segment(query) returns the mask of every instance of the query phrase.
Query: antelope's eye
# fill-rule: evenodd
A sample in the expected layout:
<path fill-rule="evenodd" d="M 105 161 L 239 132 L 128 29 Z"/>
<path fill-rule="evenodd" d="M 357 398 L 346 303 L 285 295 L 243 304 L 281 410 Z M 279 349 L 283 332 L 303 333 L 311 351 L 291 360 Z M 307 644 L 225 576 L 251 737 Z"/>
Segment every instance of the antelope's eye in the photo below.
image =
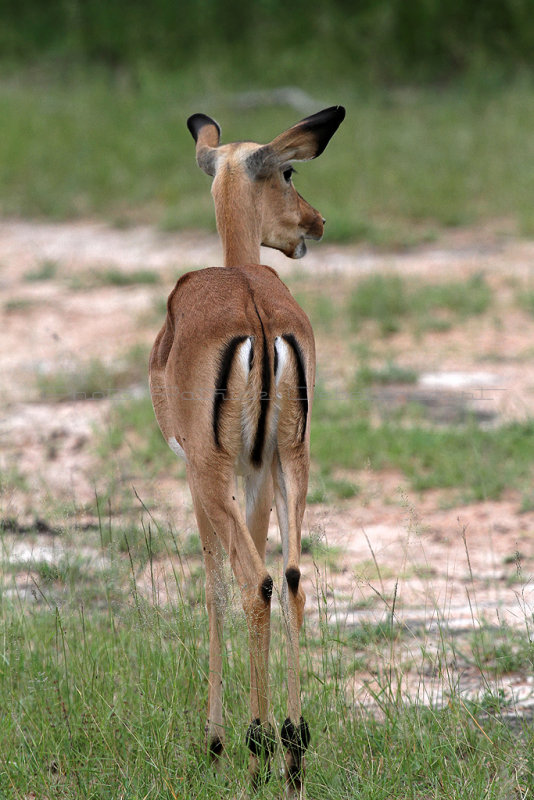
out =
<path fill-rule="evenodd" d="M 283 170 L 283 176 L 286 182 L 288 183 L 291 181 L 291 177 L 295 171 L 295 169 L 291 166 Z"/>

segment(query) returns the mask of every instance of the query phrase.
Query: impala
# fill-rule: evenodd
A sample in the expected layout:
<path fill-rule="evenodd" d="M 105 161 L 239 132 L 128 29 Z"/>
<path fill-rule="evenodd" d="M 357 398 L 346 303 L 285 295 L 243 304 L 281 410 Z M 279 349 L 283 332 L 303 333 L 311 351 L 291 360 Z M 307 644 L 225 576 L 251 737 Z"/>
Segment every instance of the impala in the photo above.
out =
<path fill-rule="evenodd" d="M 345 108 L 336 105 L 304 119 L 264 145 L 246 141 L 220 145 L 220 125 L 204 114 L 193 114 L 186 123 L 196 143 L 197 164 L 213 179 L 212 188 L 217 226 L 224 252 L 224 267 L 208 268 L 182 275 L 168 299 L 166 320 L 155 341 L 150 358 L 150 385 L 155 415 L 165 439 L 174 452 L 184 458 L 203 551 L 206 574 L 206 598 L 209 621 L 209 698 L 206 730 L 208 750 L 215 759 L 223 752 L 225 734 L 222 700 L 222 656 L 223 622 L 227 591 L 223 562 L 226 553 L 239 588 L 249 633 L 250 661 L 250 705 L 252 721 L 246 734 L 253 788 L 269 777 L 276 736 L 269 721 L 268 659 L 270 636 L 270 612 L 273 583 L 264 563 L 271 505 L 274 495 L 283 551 L 284 576 L 281 597 L 287 635 L 288 714 L 280 733 L 285 752 L 287 797 L 303 797 L 304 755 L 310 739 L 308 726 L 301 714 L 299 667 L 299 636 L 305 600 L 300 580 L 301 528 L 308 484 L 310 420 L 315 371 L 315 345 L 310 321 L 272 268 L 260 264 L 260 245 L 278 249 L 293 259 L 306 254 L 306 239 L 321 240 L 325 219 L 299 195 L 292 184 L 292 162 L 312 159 L 320 155 L 344 118 Z M 237 476 L 243 476 L 244 511 L 236 496 Z"/>

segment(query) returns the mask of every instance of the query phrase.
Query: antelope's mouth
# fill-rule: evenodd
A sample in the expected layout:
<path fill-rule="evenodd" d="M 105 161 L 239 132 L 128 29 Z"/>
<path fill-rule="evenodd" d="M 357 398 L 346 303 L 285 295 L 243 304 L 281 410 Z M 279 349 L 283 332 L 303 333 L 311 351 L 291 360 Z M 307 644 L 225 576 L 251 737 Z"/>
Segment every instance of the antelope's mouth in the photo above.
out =
<path fill-rule="evenodd" d="M 305 240 L 305 236 L 301 237 L 301 238 L 291 254 L 290 253 L 290 257 L 294 259 L 299 259 L 306 255 L 307 251 L 307 246 Z"/>
<path fill-rule="evenodd" d="M 310 239 L 316 241 L 320 241 L 323 237 L 324 230 L 322 226 L 320 231 L 315 233 L 309 232 L 305 234 L 304 234 L 303 238 L 308 239 Z"/>

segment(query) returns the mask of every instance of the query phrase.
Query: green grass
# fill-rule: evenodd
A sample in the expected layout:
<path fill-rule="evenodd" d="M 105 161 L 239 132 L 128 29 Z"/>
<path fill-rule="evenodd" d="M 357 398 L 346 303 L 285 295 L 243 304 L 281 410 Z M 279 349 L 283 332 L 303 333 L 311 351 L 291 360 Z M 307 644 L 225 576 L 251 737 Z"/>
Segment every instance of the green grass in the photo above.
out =
<path fill-rule="evenodd" d="M 410 422 L 401 416 L 389 421 L 372 420 L 372 409 L 365 386 L 355 389 L 353 393 L 329 394 L 319 385 L 316 395 L 312 420 L 311 445 L 312 460 L 319 471 L 310 480 L 309 502 L 314 503 L 353 497 L 358 494 L 358 487 L 352 482 L 336 475 L 336 471 L 393 468 L 403 473 L 416 491 L 439 488 L 456 490 L 460 503 L 499 498 L 508 488 L 528 492 L 534 471 L 534 425 L 532 421 L 508 423 L 488 430 L 473 420 L 464 425 L 432 427 L 423 421 Z M 127 458 L 129 465 L 146 474 L 156 474 L 163 469 L 182 474 L 181 464 L 164 442 L 154 418 L 150 398 L 145 395 L 138 398 L 122 398 L 114 408 L 108 429 L 99 431 L 97 450 L 100 459 Z"/>
<path fill-rule="evenodd" d="M 305 275 L 298 273 L 289 278 L 288 283 L 295 284 L 295 289 L 291 291 L 297 302 L 305 309 L 315 331 L 319 331 L 327 334 L 331 332 L 335 325 L 338 317 L 338 312 L 335 304 L 332 298 L 326 292 L 316 293 L 308 291 L 305 293 L 299 290 L 299 278 L 305 278 Z"/>
<path fill-rule="evenodd" d="M 37 389 L 41 400 L 58 402 L 74 400 L 100 400 L 118 391 L 139 383 L 146 385 L 148 368 L 148 354 L 144 346 L 134 346 L 111 364 L 107 364 L 98 358 L 76 362 L 71 365 L 48 372 L 39 373 L 36 379 Z"/>
<path fill-rule="evenodd" d="M 154 604 L 138 582 L 139 562 L 131 553 L 114 579 L 115 597 L 110 596 L 102 579 L 102 597 L 81 600 L 67 570 L 36 566 L 36 599 L 30 606 L 21 598 L 3 599 L 1 616 L 0 703 L 9 711 L 0 717 L 0 796 L 16 800 L 42 796 L 73 800 L 83 796 L 94 800 L 122 796 L 134 798 L 235 798 L 248 787 L 245 733 L 249 721 L 247 639 L 242 613 L 230 613 L 227 618 L 224 660 L 224 701 L 228 756 L 218 773 L 211 768 L 205 755 L 203 733 L 207 699 L 208 639 L 201 584 L 191 567 L 183 564 L 173 579 L 175 599 L 165 606 Z M 399 665 L 391 662 L 396 648 L 407 632 L 389 624 L 365 624 L 356 629 L 323 624 L 303 636 L 302 661 L 303 710 L 312 731 L 307 774 L 308 794 L 319 800 L 342 800 L 346 798 L 425 800 L 430 797 L 464 798 L 468 786 L 470 799 L 510 800 L 520 785 L 523 792 L 534 789 L 532 749 L 534 738 L 529 722 L 516 719 L 516 727 L 509 727 L 500 710 L 514 711 L 500 689 L 486 691 L 479 701 L 462 702 L 444 671 L 441 676 L 447 701 L 440 709 L 401 697 Z M 275 612 L 271 664 L 273 715 L 278 727 L 285 716 L 285 662 L 281 620 Z M 361 707 L 354 696 L 355 651 L 373 652 L 372 708 Z M 279 798 L 282 788 L 278 775 L 282 760 L 279 744 L 273 778 L 260 797 Z M 61 580 L 67 585 L 59 603 L 53 584 Z M 468 658 L 481 649 L 476 641 Z M 517 633 L 518 650 L 526 646 Z M 123 580 L 130 569 L 129 587 Z"/>
<path fill-rule="evenodd" d="M 489 3 L 482 9 L 476 4 L 442 3 L 438 0 L 415 0 L 408 6 L 387 0 L 349 7 L 329 0 L 312 7 L 303 0 L 295 0 L 289 9 L 281 0 L 274 0 L 248 7 L 225 0 L 204 0 L 201 15 L 193 5 L 177 9 L 172 0 L 154 0 L 149 10 L 140 2 L 117 2 L 111 6 L 89 5 L 76 15 L 59 0 L 51 0 L 45 7 L 37 0 L 26 0 L 23 6 L 7 6 L 0 35 L 1 54 L 19 64 L 25 60 L 53 58 L 70 67 L 80 62 L 105 65 L 117 80 L 135 80 L 139 68 L 147 64 L 160 65 L 179 73 L 192 65 L 200 71 L 206 62 L 215 70 L 232 65 L 234 73 L 247 64 L 246 77 L 251 83 L 260 79 L 268 85 L 292 84 L 306 78 L 318 80 L 346 74 L 353 78 L 362 74 L 391 84 L 400 79 L 420 80 L 424 77 L 438 85 L 455 76 L 477 71 L 489 79 L 531 68 L 534 32 L 528 0 L 503 0 Z"/>
<path fill-rule="evenodd" d="M 3 564 L 0 603 L 0 703 L 8 712 L 0 716 L 0 797 L 25 800 L 33 795 L 63 800 L 127 798 L 236 798 L 248 792 L 247 752 L 244 740 L 249 719 L 247 633 L 235 586 L 225 629 L 224 701 L 228 756 L 217 773 L 206 758 L 203 735 L 207 701 L 208 638 L 198 537 L 117 516 L 117 503 L 98 496 L 99 531 L 70 533 L 69 546 L 92 543 L 98 560 L 62 553 L 56 560 L 38 559 L 18 569 L 14 563 Z M 326 572 L 339 569 L 340 553 L 313 535 L 303 539 L 304 558 L 312 560 L 316 584 L 316 618 L 306 618 L 301 659 L 303 710 L 312 732 L 307 771 L 308 795 L 316 800 L 347 800 L 356 796 L 371 800 L 426 800 L 430 797 L 479 800 L 527 797 L 534 789 L 533 729 L 528 718 L 522 718 L 495 679 L 513 672 L 530 676 L 533 658 L 529 619 L 522 630 L 483 628 L 458 640 L 444 629 L 439 632 L 437 651 L 428 646 L 428 633 L 400 625 L 389 612 L 385 621 L 353 625 L 338 614 L 333 624 L 329 610 L 332 597 Z M 352 446 L 351 467 L 370 456 L 369 447 L 380 444 L 374 455 L 391 465 L 404 449 L 405 464 L 416 470 L 422 457 L 450 463 L 466 458 L 466 448 L 437 441 L 438 431 L 411 431 L 385 426 L 359 428 L 362 410 L 339 398 L 319 393 L 312 436 L 327 487 Z M 107 434 L 99 434 L 102 463 L 124 456 L 129 480 L 178 464 L 156 427 L 148 396 L 118 398 Z M 271 668 L 273 716 L 278 728 L 287 714 L 284 623 L 274 609 Z M 440 683 L 443 705 L 425 705 L 402 694 L 403 675 L 408 671 Z M 458 691 L 452 670 L 477 669 L 486 691 L 467 702 Z M 533 429 L 518 425 L 511 449 L 525 469 L 531 461 Z M 491 431 L 455 431 L 481 448 L 503 446 L 509 429 L 500 438 Z M 358 565 L 358 579 L 373 583 L 395 577 L 373 559 Z M 266 800 L 280 797 L 282 756 L 279 742 L 272 782 L 258 796 Z M 517 480 L 517 472 L 507 473 L 502 450 L 477 474 L 480 481 L 491 468 L 505 480 Z M 429 436 L 427 446 L 406 447 L 410 436 Z M 362 707 L 358 690 L 366 685 L 371 704 Z M 31 601 L 20 588 L 25 574 L 31 589 Z M 166 580 L 154 577 L 163 563 L 168 564 Z M 472 489 L 464 471 L 462 491 Z M 164 587 L 168 599 L 164 605 L 158 601 Z M 409 659 L 402 651 L 410 643 Z"/>
<path fill-rule="evenodd" d="M 3 308 L 5 313 L 12 314 L 24 313 L 37 306 L 36 300 L 24 298 L 14 298 L 5 302 Z"/>
<path fill-rule="evenodd" d="M 57 262 L 49 260 L 45 260 L 41 262 L 36 270 L 32 270 L 27 272 L 24 277 L 27 282 L 35 282 L 48 281 L 54 279 L 56 276 L 58 266 Z"/>
<path fill-rule="evenodd" d="M 7 462 L 0 468 L 0 497 L 4 494 L 7 496 L 12 490 L 17 489 L 24 491 L 28 491 L 28 482 L 27 477 L 20 469 L 19 464 Z"/>
<path fill-rule="evenodd" d="M 402 420 L 376 422 L 371 419 L 372 409 L 365 388 L 343 397 L 329 395 L 319 388 L 315 401 L 311 436 L 313 460 L 327 473 L 338 468 L 355 470 L 369 468 L 378 471 L 385 468 L 395 468 L 406 476 L 415 490 L 421 491 L 433 488 L 458 489 L 462 502 L 500 497 L 507 488 L 523 489 L 531 484 L 534 467 L 534 425 L 532 421 L 508 423 L 493 429 L 486 429 L 473 421 L 463 426 L 447 426 L 432 428 L 425 424 L 411 424 Z"/>
<path fill-rule="evenodd" d="M 122 397 L 113 407 L 107 428 L 98 432 L 97 455 L 103 460 L 126 457 L 131 465 L 144 472 L 150 471 L 153 475 L 162 469 L 172 469 L 175 475 L 179 474 L 183 464 L 170 449 L 164 440 L 155 418 L 150 395 L 146 393 L 138 397 Z"/>
<path fill-rule="evenodd" d="M 24 71 L 0 81 L 0 114 L 5 123 L 0 144 L 0 210 L 2 214 L 57 219 L 97 216 L 121 225 L 145 220 L 172 230 L 196 227 L 215 229 L 208 179 L 196 168 L 193 143 L 184 123 L 189 114 L 200 110 L 217 117 L 222 126 L 224 142 L 243 138 L 267 141 L 304 114 L 279 105 L 235 110 L 232 92 L 239 89 L 240 78 L 234 73 L 224 85 L 217 73 L 184 71 L 180 76 L 142 70 L 136 83 L 110 81 L 102 74 L 74 70 L 69 80 L 61 80 L 45 70 L 39 80 Z M 300 165 L 294 184 L 327 218 L 326 238 L 332 240 L 363 239 L 378 245 L 402 246 L 429 239 L 442 227 L 492 222 L 506 217 L 527 234 L 534 229 L 529 164 L 534 163 L 532 141 L 528 134 L 534 125 L 531 84 L 520 81 L 490 89 L 457 85 L 439 92 L 429 89 L 396 90 L 360 88 L 333 80 L 323 87 L 308 87 L 318 107 L 340 101 L 347 106 L 347 118 L 324 155 L 312 164 Z"/>
<path fill-rule="evenodd" d="M 35 571 L 38 581 L 44 585 L 57 582 L 63 584 L 68 583 L 73 587 L 79 584 L 80 579 L 84 574 L 83 565 L 83 561 L 80 557 L 74 561 L 64 558 L 60 558 L 56 563 L 47 560 L 37 561 L 32 564 L 32 571 Z"/>
<path fill-rule="evenodd" d="M 141 269 L 129 271 L 111 267 L 100 270 L 94 270 L 85 273 L 79 272 L 69 278 L 68 285 L 71 290 L 75 290 L 92 289 L 106 286 L 117 287 L 126 287 L 140 285 L 152 285 L 160 283 L 161 279 L 160 275 L 155 271 L 147 269 Z"/>
<path fill-rule="evenodd" d="M 500 676 L 512 673 L 531 672 L 534 664 L 534 644 L 530 638 L 523 635 L 516 630 L 503 625 L 498 629 L 483 625 L 472 633 L 470 644 L 473 660 L 477 667 L 486 673 Z"/>
<path fill-rule="evenodd" d="M 360 489 L 352 481 L 337 477 L 333 477 L 329 470 L 325 470 L 311 476 L 310 481 L 307 498 L 307 502 L 311 504 L 320 503 L 326 503 L 338 499 L 349 499 L 358 495 Z"/>
<path fill-rule="evenodd" d="M 516 297 L 517 305 L 532 316 L 534 316 L 534 290 L 532 287 L 532 283 L 529 281 L 517 290 Z"/>
<path fill-rule="evenodd" d="M 152 284 L 159 283 L 160 277 L 156 272 L 149 270 L 135 270 L 131 272 L 127 272 L 123 270 L 109 268 L 99 275 L 99 280 L 102 285 L 106 285 L 122 287 L 127 286 L 141 284 Z"/>
<path fill-rule="evenodd" d="M 417 383 L 418 377 L 417 373 L 411 369 L 403 367 L 390 360 L 384 367 L 377 368 L 373 368 L 366 364 L 362 365 L 358 370 L 356 374 L 355 381 L 356 386 L 361 387 L 373 385 L 406 384 L 413 384 Z"/>
<path fill-rule="evenodd" d="M 492 292 L 483 275 L 473 275 L 465 281 L 452 281 L 436 283 L 423 282 L 419 279 L 408 279 L 396 274 L 378 274 L 365 278 L 358 282 L 349 299 L 347 309 L 349 318 L 354 329 L 358 330 L 362 323 L 371 320 L 377 323 L 384 334 L 392 334 L 399 330 L 403 321 L 407 319 L 414 321 L 419 329 L 436 328 L 436 315 L 445 314 L 446 318 L 442 322 L 452 319 L 456 321 L 483 314 L 489 308 L 492 298 Z"/>

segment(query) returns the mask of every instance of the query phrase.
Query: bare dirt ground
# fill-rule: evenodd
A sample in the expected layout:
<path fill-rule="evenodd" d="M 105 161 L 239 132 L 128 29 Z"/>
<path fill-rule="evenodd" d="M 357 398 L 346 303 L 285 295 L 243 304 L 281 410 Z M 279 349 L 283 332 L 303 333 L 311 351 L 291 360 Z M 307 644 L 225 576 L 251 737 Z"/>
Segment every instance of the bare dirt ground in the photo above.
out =
<path fill-rule="evenodd" d="M 41 399 L 37 378 L 93 357 L 111 365 L 134 345 L 150 345 L 163 319 L 162 303 L 180 272 L 221 262 L 216 236 L 189 234 L 162 234 L 150 228 L 115 230 L 98 223 L 42 224 L 19 221 L 0 221 L 0 313 L 1 319 L 0 380 L 0 513 L 4 520 L 10 553 L 24 560 L 28 552 L 46 558 L 50 548 L 62 547 L 51 534 L 51 520 L 61 503 L 69 498 L 75 523 L 82 529 L 90 518 L 99 466 L 93 448 L 96 426 L 106 426 L 114 397 L 56 402 Z M 351 626 L 364 621 L 378 622 L 393 612 L 395 621 L 409 631 L 423 631 L 423 638 L 410 634 L 402 646 L 404 655 L 436 643 L 441 626 L 460 637 L 481 623 L 493 626 L 506 622 L 523 630 L 533 619 L 534 511 L 521 511 L 521 498 L 513 492 L 499 500 L 461 506 L 443 491 L 414 494 L 401 474 L 368 470 L 355 475 L 360 491 L 356 498 L 308 506 L 305 531 L 316 543 L 326 543 L 336 558 L 324 579 L 324 564 L 307 555 L 304 567 L 310 621 L 318 617 L 325 579 L 330 622 Z M 336 293 L 343 281 L 379 271 L 421 276 L 429 281 L 483 273 L 502 300 L 497 320 L 491 313 L 444 334 L 428 333 L 419 345 L 407 334 L 399 332 L 395 346 L 404 350 L 404 363 L 421 374 L 415 391 L 467 395 L 473 407 L 490 410 L 491 423 L 534 416 L 533 319 L 507 301 L 521 284 L 534 278 L 534 242 L 498 237 L 488 230 L 450 233 L 436 243 L 407 252 L 382 254 L 357 246 L 318 245 L 298 265 L 269 250 L 263 256 L 284 278 L 295 273 L 319 278 Z M 142 487 L 177 530 L 195 531 L 186 485 L 171 474 L 164 482 Z M 92 285 L 91 277 L 110 267 L 123 271 L 148 270 L 159 274 L 160 283 L 126 286 Z M 531 677 L 510 673 L 498 683 L 521 710 L 534 705 L 534 686 Z M 318 340 L 319 364 L 333 381 L 347 369 L 335 345 Z M 488 689 L 475 666 L 465 663 L 456 678 L 467 694 Z M 406 670 L 406 690 L 413 694 L 422 693 L 417 671 Z M 427 675 L 423 693 L 440 697 L 444 686 Z M 358 689 L 363 702 L 368 698 L 372 677 L 362 677 Z M 48 264 L 54 267 L 48 281 L 28 278 Z"/>

